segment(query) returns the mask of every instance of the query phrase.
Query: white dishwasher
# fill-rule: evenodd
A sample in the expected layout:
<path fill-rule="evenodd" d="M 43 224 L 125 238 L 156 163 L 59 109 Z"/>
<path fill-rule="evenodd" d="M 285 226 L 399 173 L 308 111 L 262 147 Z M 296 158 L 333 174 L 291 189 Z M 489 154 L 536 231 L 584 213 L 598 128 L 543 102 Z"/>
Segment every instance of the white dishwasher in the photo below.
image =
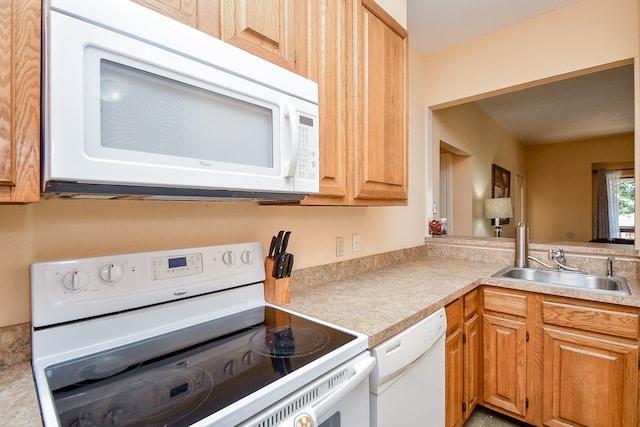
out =
<path fill-rule="evenodd" d="M 370 399 L 371 427 L 411 426 L 440 427 L 445 426 L 445 347 L 446 317 L 445 308 L 441 309 L 397 335 L 372 349 L 372 354 L 377 360 L 376 368 L 370 375 Z"/>

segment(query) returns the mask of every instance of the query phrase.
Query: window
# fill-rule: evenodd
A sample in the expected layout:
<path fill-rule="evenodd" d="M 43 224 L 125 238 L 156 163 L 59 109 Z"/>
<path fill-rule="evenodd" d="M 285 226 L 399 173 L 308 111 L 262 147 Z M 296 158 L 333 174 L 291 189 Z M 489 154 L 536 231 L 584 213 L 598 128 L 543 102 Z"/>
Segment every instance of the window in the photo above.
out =
<path fill-rule="evenodd" d="M 624 239 L 635 239 L 635 179 L 632 177 L 621 177 L 618 186 L 619 225 L 620 233 L 620 237 Z"/>

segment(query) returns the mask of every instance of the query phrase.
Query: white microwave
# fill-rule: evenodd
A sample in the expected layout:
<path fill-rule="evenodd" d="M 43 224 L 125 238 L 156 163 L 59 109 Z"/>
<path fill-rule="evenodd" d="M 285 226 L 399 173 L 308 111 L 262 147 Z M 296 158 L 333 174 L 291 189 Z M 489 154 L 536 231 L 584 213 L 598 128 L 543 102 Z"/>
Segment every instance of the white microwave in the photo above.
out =
<path fill-rule="evenodd" d="M 128 0 L 91 1 L 81 0 L 48 0 L 43 13 L 44 58 L 43 137 L 43 190 L 45 197 L 74 197 L 208 200 L 233 198 L 294 201 L 319 190 L 318 115 L 318 89 L 316 83 Z"/>

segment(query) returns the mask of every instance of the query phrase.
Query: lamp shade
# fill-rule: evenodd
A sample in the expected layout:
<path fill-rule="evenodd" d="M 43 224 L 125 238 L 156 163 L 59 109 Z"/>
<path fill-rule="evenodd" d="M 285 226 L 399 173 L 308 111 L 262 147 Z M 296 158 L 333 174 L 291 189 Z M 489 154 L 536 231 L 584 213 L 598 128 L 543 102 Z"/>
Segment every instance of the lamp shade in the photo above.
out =
<path fill-rule="evenodd" d="M 485 199 L 485 218 L 512 218 L 513 214 L 512 213 L 511 198 L 494 198 L 492 199 Z"/>

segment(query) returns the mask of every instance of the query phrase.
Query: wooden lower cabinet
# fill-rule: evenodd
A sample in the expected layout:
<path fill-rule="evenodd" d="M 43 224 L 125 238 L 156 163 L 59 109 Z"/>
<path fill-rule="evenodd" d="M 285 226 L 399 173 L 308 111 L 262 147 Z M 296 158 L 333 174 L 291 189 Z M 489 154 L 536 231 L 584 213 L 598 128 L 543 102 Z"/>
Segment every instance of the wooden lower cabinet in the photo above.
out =
<path fill-rule="evenodd" d="M 516 415 L 526 416 L 527 402 L 527 381 L 526 322 L 522 320 L 517 320 L 485 314 L 483 318 L 484 342 L 484 402 L 496 406 Z"/>
<path fill-rule="evenodd" d="M 451 303 L 446 307 L 448 327 L 445 349 L 446 357 L 445 365 L 446 369 L 446 397 L 445 401 L 446 413 L 446 427 L 452 427 L 462 426 L 465 420 L 469 417 L 479 400 L 481 376 L 481 363 L 482 339 L 480 318 L 477 311 L 479 306 L 479 290 L 475 290 Z"/>
<path fill-rule="evenodd" d="M 540 316 L 536 313 L 537 295 L 532 293 L 484 286 L 482 290 L 482 326 L 483 340 L 482 349 L 483 371 L 482 404 L 517 419 L 534 425 L 539 423 L 541 410 L 540 385 L 541 366 L 536 329 L 537 320 Z"/>
<path fill-rule="evenodd" d="M 477 403 L 531 425 L 553 427 L 640 427 L 640 350 L 640 312 L 638 308 L 487 286 L 483 286 L 446 306 L 448 326 L 446 344 L 446 427 L 462 426 Z"/>
<path fill-rule="evenodd" d="M 638 372 L 639 366 L 638 337 L 639 319 L 636 309 L 625 309 L 609 305 L 557 299 L 543 302 L 543 336 L 544 358 L 543 387 L 543 425 L 554 427 L 579 426 L 609 427 L 636 426 L 638 422 Z"/>
<path fill-rule="evenodd" d="M 445 419 L 447 427 L 462 427 L 464 420 L 463 403 L 464 381 L 464 366 L 463 343 L 462 338 L 463 334 L 462 329 L 457 329 L 454 333 L 446 337 L 445 352 L 446 379 L 445 383 L 446 397 L 445 403 L 446 411 Z"/>

